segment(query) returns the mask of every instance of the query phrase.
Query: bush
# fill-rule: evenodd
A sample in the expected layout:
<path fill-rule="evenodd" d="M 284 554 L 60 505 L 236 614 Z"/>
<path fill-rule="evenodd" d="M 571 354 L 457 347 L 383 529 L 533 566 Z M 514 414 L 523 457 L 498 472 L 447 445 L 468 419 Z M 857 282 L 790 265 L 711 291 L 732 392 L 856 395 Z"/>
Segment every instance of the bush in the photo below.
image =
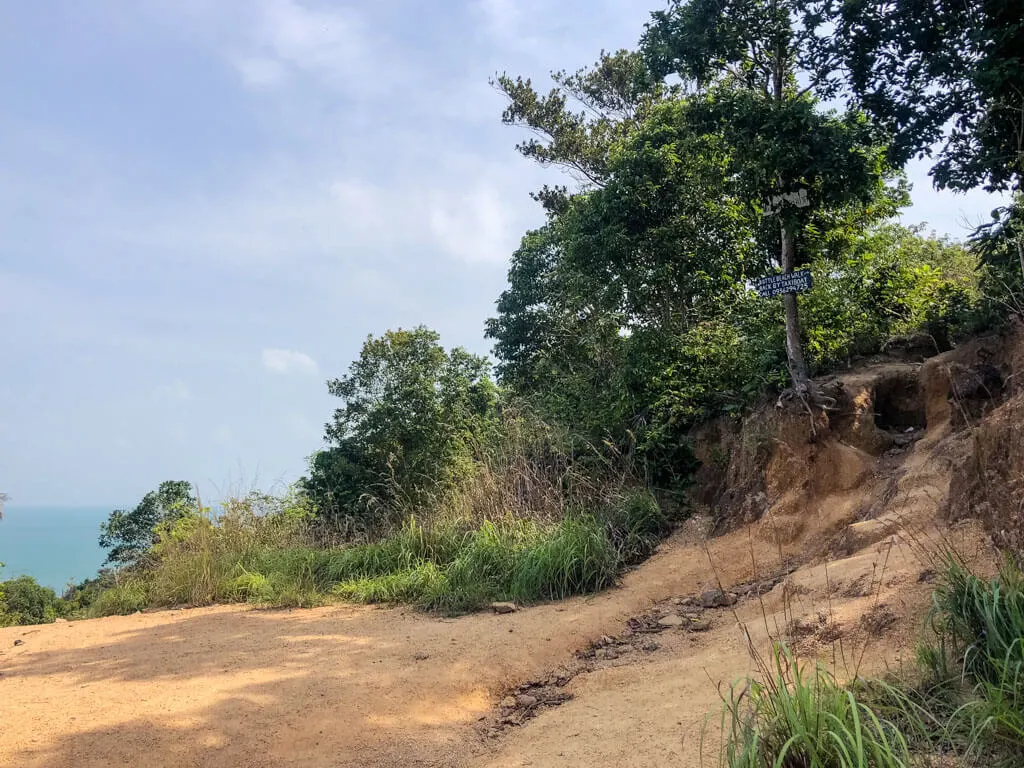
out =
<path fill-rule="evenodd" d="M 425 608 L 456 612 L 472 610 L 495 600 L 513 600 L 526 603 L 597 591 L 613 583 L 621 567 L 649 555 L 671 526 L 654 497 L 646 491 L 608 488 L 587 484 L 586 475 L 566 468 L 559 453 L 544 458 L 538 450 L 535 465 L 525 458 L 524 442 L 517 448 L 499 452 L 504 469 L 517 466 L 520 507 L 495 519 L 476 521 L 474 513 L 483 513 L 482 496 L 448 496 L 444 508 L 431 510 L 431 522 L 423 523 L 412 515 L 391 533 L 375 541 L 335 548 L 322 548 L 311 532 L 317 522 L 291 501 L 255 495 L 228 503 L 220 515 L 190 514 L 157 528 L 157 542 L 146 557 L 147 565 L 104 576 L 99 584 L 83 584 L 75 596 L 91 603 L 91 615 L 132 612 L 144 606 L 203 605 L 218 602 L 243 601 L 269 605 L 312 606 L 334 597 L 365 602 L 409 602 Z M 566 512 L 555 504 L 589 499 L 597 505 L 597 513 Z M 484 481 L 505 487 L 504 500 L 514 503 L 513 487 L 492 477 Z M 526 466 L 546 467 L 551 474 L 527 472 Z M 474 494 L 483 486 L 471 485 Z"/>
<path fill-rule="evenodd" d="M 0 583 L 0 626 L 52 623 L 56 618 L 64 616 L 67 612 L 65 604 L 52 589 L 38 584 L 35 579 L 29 576 L 22 576 Z"/>
<path fill-rule="evenodd" d="M 512 600 L 526 603 L 597 591 L 613 583 L 621 561 L 605 525 L 592 516 L 572 516 L 557 524 L 544 526 L 528 521 L 509 519 L 498 522 L 486 522 L 476 529 L 467 531 L 448 525 L 435 532 L 409 525 L 389 540 L 344 550 L 332 557 L 327 569 L 336 576 L 343 574 L 347 577 L 334 587 L 334 595 L 362 602 L 410 602 L 425 608 L 457 612 L 472 610 L 495 600 Z"/>
<path fill-rule="evenodd" d="M 100 593 L 89 608 L 87 613 L 91 617 L 98 617 L 112 615 L 125 615 L 134 613 L 148 607 L 150 600 L 147 584 L 143 578 L 131 576 Z"/>
<path fill-rule="evenodd" d="M 605 507 L 601 516 L 607 528 L 609 536 L 618 553 L 619 562 L 627 565 L 642 561 L 652 554 L 660 541 L 671 529 L 671 521 L 652 494 L 647 491 L 636 490 L 624 494 Z"/>

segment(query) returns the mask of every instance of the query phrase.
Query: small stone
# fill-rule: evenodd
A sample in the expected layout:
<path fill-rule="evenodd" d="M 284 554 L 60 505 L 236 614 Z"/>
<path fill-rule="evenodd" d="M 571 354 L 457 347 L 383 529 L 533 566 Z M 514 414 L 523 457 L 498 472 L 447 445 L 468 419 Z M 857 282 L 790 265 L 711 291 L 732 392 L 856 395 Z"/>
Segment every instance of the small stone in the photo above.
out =
<path fill-rule="evenodd" d="M 609 636 L 606 635 L 601 637 L 599 644 L 602 646 L 610 646 L 616 644 L 616 640 Z"/>
<path fill-rule="evenodd" d="M 710 621 L 703 619 L 699 620 L 693 621 L 688 625 L 687 629 L 692 632 L 705 632 L 709 630 L 711 626 Z"/>
<path fill-rule="evenodd" d="M 68 620 L 63 618 L 56 618 L 54 623 L 68 623 Z"/>
<path fill-rule="evenodd" d="M 24 640 L 18 639 L 16 639 L 13 644 L 15 646 L 19 646 L 24 644 Z"/>
<path fill-rule="evenodd" d="M 646 652 L 652 652 L 658 650 L 660 646 L 657 642 L 652 641 L 648 641 L 642 646 L 642 650 Z"/>
<path fill-rule="evenodd" d="M 735 597 L 728 595 L 719 589 L 705 591 L 701 594 L 700 601 L 704 607 L 709 608 L 725 607 L 731 605 L 735 602 Z"/>
<path fill-rule="evenodd" d="M 669 628 L 682 626 L 685 620 L 677 615 L 667 615 L 658 620 L 658 624 L 663 627 Z"/>
<path fill-rule="evenodd" d="M 424 653 L 416 653 L 413 658 L 417 661 L 421 661 L 429 659 L 429 655 Z"/>
<path fill-rule="evenodd" d="M 510 709 L 515 708 L 516 704 L 516 698 L 511 696 L 507 696 L 502 700 L 501 705 L 502 708 Z"/>
<path fill-rule="evenodd" d="M 505 614 L 512 613 L 518 610 L 516 604 L 511 602 L 493 602 L 490 606 L 493 611 L 498 614 Z"/>
<path fill-rule="evenodd" d="M 533 696 L 525 694 L 521 694 L 515 698 L 515 704 L 520 707 L 524 708 L 528 708 L 536 706 L 538 702 L 537 698 Z"/>

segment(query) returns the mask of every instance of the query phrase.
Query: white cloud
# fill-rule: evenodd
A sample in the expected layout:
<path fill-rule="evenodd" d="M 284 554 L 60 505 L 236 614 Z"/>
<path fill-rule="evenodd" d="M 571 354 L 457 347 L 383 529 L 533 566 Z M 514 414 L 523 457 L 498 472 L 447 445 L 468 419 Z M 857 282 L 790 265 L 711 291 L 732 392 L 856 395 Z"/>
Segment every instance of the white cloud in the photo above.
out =
<path fill-rule="evenodd" d="M 482 183 L 474 192 L 455 198 L 436 196 L 430 207 L 429 218 L 430 229 L 436 240 L 446 253 L 468 263 L 499 262 L 507 259 L 515 243 L 506 211 L 507 201 L 503 201 L 495 188 Z"/>
<path fill-rule="evenodd" d="M 311 8 L 295 0 L 258 0 L 255 15 L 247 8 L 240 18 L 256 18 L 245 33 L 245 54 L 235 58 L 234 63 L 246 84 L 253 87 L 266 87 L 280 85 L 289 71 L 310 76 L 326 87 L 339 90 L 362 91 L 373 84 L 373 62 L 378 46 L 371 40 L 369 26 L 355 10 L 343 7 L 326 10 Z"/>
<path fill-rule="evenodd" d="M 273 372 L 283 374 L 299 373 L 303 374 L 314 375 L 318 372 L 318 364 L 308 355 L 300 351 L 269 348 L 265 348 L 262 353 L 262 362 L 265 368 Z"/>

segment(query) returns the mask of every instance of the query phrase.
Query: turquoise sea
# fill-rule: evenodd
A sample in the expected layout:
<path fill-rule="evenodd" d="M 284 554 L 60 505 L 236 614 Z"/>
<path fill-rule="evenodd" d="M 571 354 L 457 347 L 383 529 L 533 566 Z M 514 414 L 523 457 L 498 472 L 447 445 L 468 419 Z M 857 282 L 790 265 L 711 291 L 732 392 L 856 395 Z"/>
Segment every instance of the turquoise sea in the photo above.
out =
<path fill-rule="evenodd" d="M 61 593 L 70 580 L 76 582 L 95 575 L 105 558 L 105 552 L 98 547 L 99 524 L 106 519 L 113 507 L 42 507 L 21 506 L 9 503 L 4 507 L 4 516 L 0 523 L 0 563 L 5 563 L 0 573 L 0 581 L 20 575 L 32 575 L 40 583 Z"/>

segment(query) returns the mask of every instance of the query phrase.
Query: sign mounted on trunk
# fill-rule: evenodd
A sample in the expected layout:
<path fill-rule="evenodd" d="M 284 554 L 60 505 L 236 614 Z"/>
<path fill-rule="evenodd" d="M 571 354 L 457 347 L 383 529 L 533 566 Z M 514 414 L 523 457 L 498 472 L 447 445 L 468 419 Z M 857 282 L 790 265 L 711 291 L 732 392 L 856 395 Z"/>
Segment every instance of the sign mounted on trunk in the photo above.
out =
<path fill-rule="evenodd" d="M 792 272 L 768 276 L 754 280 L 755 288 L 760 296 L 766 298 L 788 293 L 796 293 L 808 291 L 812 286 L 812 277 L 809 269 L 803 269 Z"/>

